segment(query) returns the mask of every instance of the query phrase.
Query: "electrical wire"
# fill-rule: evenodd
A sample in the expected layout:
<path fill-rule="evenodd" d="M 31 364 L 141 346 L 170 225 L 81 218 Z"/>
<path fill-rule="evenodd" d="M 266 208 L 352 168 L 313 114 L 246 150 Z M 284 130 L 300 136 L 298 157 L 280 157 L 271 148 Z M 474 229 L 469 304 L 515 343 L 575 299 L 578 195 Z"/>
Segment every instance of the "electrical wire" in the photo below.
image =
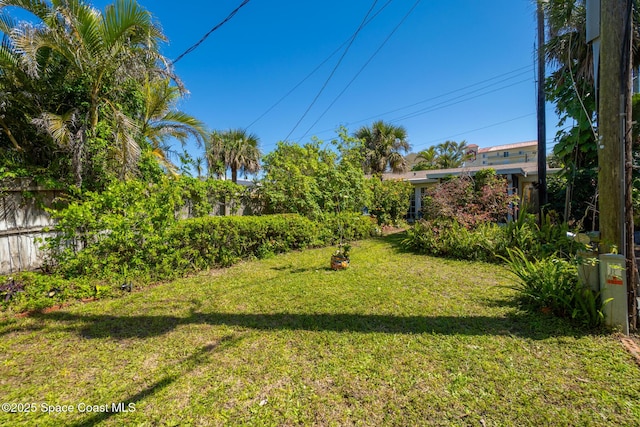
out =
<path fill-rule="evenodd" d="M 234 17 L 242 7 L 246 5 L 250 0 L 243 0 L 243 2 L 237 7 L 222 21 L 215 26 L 210 30 L 197 42 L 186 50 L 175 59 L 171 62 L 174 64 L 181 60 L 183 57 L 197 49 L 211 34 Z"/>
<path fill-rule="evenodd" d="M 397 118 L 390 120 L 391 122 L 395 122 L 412 118 L 431 112 L 445 108 L 465 102 L 469 100 L 478 98 L 479 97 L 497 92 L 526 82 L 530 82 L 530 79 L 527 78 L 508 85 L 499 87 L 495 89 L 481 93 L 477 95 L 469 97 L 462 95 L 449 100 L 438 103 L 433 106 L 424 108 Z M 471 93 L 480 91 L 485 88 L 481 88 Z M 454 100 L 458 100 L 455 102 L 450 102 Z"/>
<path fill-rule="evenodd" d="M 284 139 L 286 141 L 300 124 L 306 116 L 318 99 L 322 93 L 337 70 L 342 61 L 345 57 L 360 31 L 364 28 L 365 23 L 377 3 L 377 0 L 374 0 L 370 8 L 365 16 L 363 20 L 352 36 L 349 42 L 342 55 L 336 64 L 328 77 L 316 95 L 311 103 L 289 133 Z"/>
<path fill-rule="evenodd" d="M 485 79 L 476 83 L 410 104 L 410 105 L 398 108 L 350 123 L 354 124 L 366 122 L 374 118 L 380 118 L 399 111 L 403 110 L 454 94 L 473 87 L 501 78 L 501 80 L 483 86 L 458 96 L 421 109 L 389 120 L 391 122 L 397 122 L 404 119 L 411 118 L 464 102 L 468 100 L 473 99 L 505 89 L 531 80 L 529 78 L 479 94 L 470 98 L 470 95 L 494 86 L 502 84 L 522 75 L 529 73 L 534 66 L 530 65 L 523 67 Z M 319 134 L 336 130 L 332 128 L 317 132 Z M 297 140 L 303 139 L 302 137 L 295 139 Z"/>
<path fill-rule="evenodd" d="M 316 120 L 307 130 L 301 138 L 302 140 L 324 116 L 351 85 L 364 70 L 374 58 L 378 54 L 393 35 L 402 25 L 415 9 L 417 7 L 421 0 L 417 0 L 411 8 L 400 21 L 397 26 L 393 28 L 393 29 L 377 49 L 368 59 L 351 80 L 347 84 L 344 89 L 340 92 Z"/>
<path fill-rule="evenodd" d="M 270 112 L 290 95 L 314 74 L 324 65 L 350 41 L 352 37 L 350 37 L 346 40 L 328 56 L 305 77 L 284 95 L 273 104 L 263 113 L 250 123 L 246 128 L 249 129 L 256 123 Z M 393 0 L 388 0 L 385 4 L 372 15 L 364 24 L 363 28 L 375 19 Z"/>

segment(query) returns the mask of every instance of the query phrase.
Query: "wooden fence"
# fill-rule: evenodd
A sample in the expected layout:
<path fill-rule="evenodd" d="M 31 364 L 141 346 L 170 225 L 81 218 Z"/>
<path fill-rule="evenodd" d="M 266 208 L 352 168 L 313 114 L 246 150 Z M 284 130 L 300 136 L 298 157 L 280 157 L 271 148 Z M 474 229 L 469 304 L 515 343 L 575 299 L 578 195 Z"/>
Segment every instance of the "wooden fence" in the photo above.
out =
<path fill-rule="evenodd" d="M 21 271 L 28 271 L 37 270 L 43 267 L 46 260 L 45 253 L 40 248 L 44 239 L 55 234 L 46 230 L 54 226 L 54 222 L 45 209 L 52 206 L 55 199 L 63 194 L 61 190 L 52 190 L 34 185 L 30 180 L 22 179 L 8 183 L 4 182 L 0 187 L 0 275 L 12 274 Z M 253 212 L 239 200 L 225 203 L 215 201 L 211 215 L 217 216 L 250 214 Z M 187 200 L 182 208 L 176 213 L 176 217 L 182 219 L 194 216 L 192 201 Z"/>
<path fill-rule="evenodd" d="M 27 180 L 17 180 L 4 186 L 0 191 L 0 274 L 11 274 L 19 271 L 34 270 L 42 267 L 44 262 L 44 253 L 40 250 L 38 241 L 51 235 L 45 228 L 53 226 L 53 221 L 44 208 L 51 206 L 54 200 L 61 192 L 55 190 L 51 190 L 36 186 Z"/>

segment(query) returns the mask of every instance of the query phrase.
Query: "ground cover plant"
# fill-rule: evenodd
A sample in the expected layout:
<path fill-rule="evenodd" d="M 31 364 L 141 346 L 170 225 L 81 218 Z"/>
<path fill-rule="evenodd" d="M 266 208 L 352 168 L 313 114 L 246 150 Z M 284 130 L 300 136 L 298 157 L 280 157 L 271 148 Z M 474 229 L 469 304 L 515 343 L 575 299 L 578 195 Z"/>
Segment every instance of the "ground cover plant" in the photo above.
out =
<path fill-rule="evenodd" d="M 7 403 L 35 404 L 28 413 L 0 413 L 0 425 L 463 425 L 512 426 L 531 425 L 635 425 L 640 417 L 640 369 L 613 334 L 593 334 L 547 314 L 521 311 L 515 303 L 514 277 L 500 265 L 437 258 L 405 252 L 400 245 L 403 234 L 353 243 L 350 269 L 337 272 L 328 269 L 333 247 L 298 251 L 206 272 L 112 300 L 73 305 L 60 310 L 23 317 L 2 315 L 0 326 L 0 394 Z M 74 412 L 62 412 L 62 405 L 70 405 Z"/>

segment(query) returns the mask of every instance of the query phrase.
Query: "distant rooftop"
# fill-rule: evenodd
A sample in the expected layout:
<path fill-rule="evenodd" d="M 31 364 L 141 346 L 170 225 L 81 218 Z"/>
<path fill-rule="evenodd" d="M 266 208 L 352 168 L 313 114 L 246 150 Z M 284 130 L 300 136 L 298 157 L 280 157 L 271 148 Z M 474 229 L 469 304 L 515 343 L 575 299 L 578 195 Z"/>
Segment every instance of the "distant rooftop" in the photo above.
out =
<path fill-rule="evenodd" d="M 501 145 L 478 149 L 478 153 L 483 153 L 515 149 L 529 147 L 537 147 L 537 141 L 529 141 L 525 142 Z"/>

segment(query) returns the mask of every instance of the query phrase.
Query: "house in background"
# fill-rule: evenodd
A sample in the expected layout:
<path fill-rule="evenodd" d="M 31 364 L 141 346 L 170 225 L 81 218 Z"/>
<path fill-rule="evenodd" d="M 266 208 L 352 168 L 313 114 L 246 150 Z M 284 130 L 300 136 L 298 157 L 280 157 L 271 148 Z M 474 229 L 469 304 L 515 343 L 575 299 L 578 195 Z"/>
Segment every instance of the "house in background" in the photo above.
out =
<path fill-rule="evenodd" d="M 465 166 L 489 166 L 519 163 L 537 163 L 537 141 L 529 141 L 484 148 L 479 148 L 474 144 L 469 145 L 467 153 L 470 155 L 470 159 L 465 162 Z"/>
<path fill-rule="evenodd" d="M 505 177 L 508 183 L 508 191 L 519 196 L 520 200 L 520 206 L 527 206 L 533 209 L 537 209 L 537 191 L 536 186 L 538 181 L 537 158 L 537 141 L 532 141 L 478 149 L 478 145 L 470 145 L 468 153 L 472 156 L 463 167 L 451 169 L 443 169 L 405 172 L 406 173 L 387 173 L 383 174 L 382 180 L 404 180 L 410 182 L 414 188 L 414 192 L 411 196 L 407 219 L 411 221 L 421 217 L 422 202 L 426 189 L 439 183 L 444 179 L 465 174 L 472 176 L 479 171 L 488 168 L 494 169 L 497 175 Z M 547 174 L 553 174 L 561 169 L 547 169 Z"/>

